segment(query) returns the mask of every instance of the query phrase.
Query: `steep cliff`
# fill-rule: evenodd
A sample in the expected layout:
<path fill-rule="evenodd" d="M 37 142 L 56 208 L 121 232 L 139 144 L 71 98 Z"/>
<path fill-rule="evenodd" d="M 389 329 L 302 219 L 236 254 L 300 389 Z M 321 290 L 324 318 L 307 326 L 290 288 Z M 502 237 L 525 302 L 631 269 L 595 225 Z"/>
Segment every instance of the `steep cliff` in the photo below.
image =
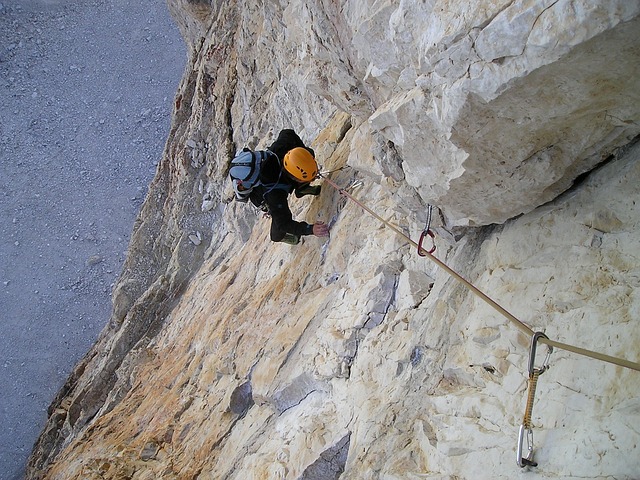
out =
<path fill-rule="evenodd" d="M 515 450 L 526 402 L 530 336 L 509 319 L 510 315 L 555 340 L 635 362 L 640 358 L 640 295 L 640 147 L 634 143 L 640 131 L 640 4 L 626 1 L 428 2 L 268 2 L 237 5 L 233 2 L 170 0 L 169 6 L 190 46 L 190 61 L 175 100 L 175 115 L 165 152 L 134 231 L 126 264 L 113 296 L 114 310 L 107 327 L 51 406 L 49 422 L 30 458 L 29 478 L 235 478 L 239 479 L 516 478 L 533 469 L 540 478 L 633 478 L 640 469 L 638 446 L 640 439 L 640 372 L 557 348 L 550 357 L 551 368 L 539 378 L 532 417 L 537 467 L 518 468 Z M 493 307 L 383 224 L 325 182 L 319 198 L 292 200 L 295 217 L 330 222 L 331 239 L 308 237 L 297 247 L 269 242 L 269 222 L 246 205 L 235 203 L 225 175 L 228 161 L 241 146 L 266 147 L 281 129 L 291 126 L 312 146 L 328 177 L 413 239 L 424 228 L 428 204 L 434 205 L 435 255 L 508 312 Z"/>

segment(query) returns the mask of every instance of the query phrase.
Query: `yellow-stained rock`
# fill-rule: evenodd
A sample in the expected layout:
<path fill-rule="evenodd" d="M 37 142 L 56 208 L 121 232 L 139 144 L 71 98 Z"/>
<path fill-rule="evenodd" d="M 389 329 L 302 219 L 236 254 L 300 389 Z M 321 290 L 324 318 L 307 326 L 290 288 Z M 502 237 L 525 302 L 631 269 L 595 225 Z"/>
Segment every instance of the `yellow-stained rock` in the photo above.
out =
<path fill-rule="evenodd" d="M 527 325 L 553 339 L 637 362 L 640 358 L 640 221 L 640 148 L 632 139 L 640 132 L 637 74 L 639 7 L 631 2 L 524 2 L 358 2 L 218 3 L 171 0 L 169 6 L 190 46 L 190 62 L 176 96 L 174 120 L 163 157 L 134 231 L 125 267 L 115 291 L 113 315 L 95 346 L 77 367 L 51 407 L 49 421 L 29 461 L 28 479 L 318 479 L 517 478 L 527 474 L 516 465 L 516 441 L 526 402 L 529 336 L 428 258 L 418 257 L 415 247 L 325 182 L 318 198 L 290 199 L 295 219 L 329 222 L 331 238 L 306 237 L 300 246 L 270 243 L 268 218 L 233 200 L 226 176 L 227 161 L 243 146 L 266 148 L 281 128 L 293 127 L 312 146 L 326 176 L 413 239 L 424 229 L 428 202 L 434 204 L 435 256 Z M 537 478 L 635 478 L 639 469 L 640 373 L 556 348 L 550 357 L 551 368 L 539 377 L 532 419 Z M 538 365 L 547 347 L 539 345 Z"/>

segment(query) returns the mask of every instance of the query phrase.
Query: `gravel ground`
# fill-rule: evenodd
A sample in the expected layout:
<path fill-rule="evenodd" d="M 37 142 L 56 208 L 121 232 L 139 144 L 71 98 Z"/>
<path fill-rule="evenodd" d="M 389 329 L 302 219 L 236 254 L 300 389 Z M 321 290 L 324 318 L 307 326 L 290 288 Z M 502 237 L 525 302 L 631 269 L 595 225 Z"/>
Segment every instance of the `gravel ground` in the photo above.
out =
<path fill-rule="evenodd" d="M 163 0 L 143 0 L 132 2 L 121 0 L 58 0 L 0 1 L 0 281 L 0 480 L 23 479 L 26 460 L 46 420 L 46 409 L 76 363 L 92 345 L 110 315 L 110 293 L 121 269 L 133 224 L 167 139 L 174 95 L 186 61 L 186 48 Z"/>

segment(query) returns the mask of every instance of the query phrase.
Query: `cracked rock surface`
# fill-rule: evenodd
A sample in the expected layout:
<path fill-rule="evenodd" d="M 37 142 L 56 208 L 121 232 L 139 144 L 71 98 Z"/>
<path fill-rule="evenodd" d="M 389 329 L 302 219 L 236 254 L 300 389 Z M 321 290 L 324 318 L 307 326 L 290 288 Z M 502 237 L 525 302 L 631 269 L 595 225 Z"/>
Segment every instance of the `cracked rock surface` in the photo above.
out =
<path fill-rule="evenodd" d="M 163 1 L 121 2 L 35 0 L 0 3 L 0 206 L 0 304 L 2 331 L 0 338 L 0 425 L 0 479 L 11 480 L 23 478 L 27 457 L 46 422 L 47 408 L 73 368 L 97 338 L 108 319 L 111 307 L 110 294 L 122 268 L 131 230 L 161 156 L 168 130 L 173 98 L 186 58 L 184 45 Z"/>
<path fill-rule="evenodd" d="M 268 479 L 333 478 L 367 480 L 406 478 L 512 479 L 532 474 L 516 466 L 516 440 L 526 401 L 529 337 L 396 233 L 324 182 L 320 196 L 291 200 L 294 218 L 331 224 L 331 238 L 307 237 L 296 247 L 269 242 L 269 220 L 233 198 L 226 172 L 229 159 L 244 146 L 267 147 L 282 128 L 293 127 L 314 152 L 330 179 L 413 239 L 421 234 L 429 204 L 434 204 L 435 255 L 525 323 L 559 341 L 638 361 L 640 340 L 638 284 L 640 209 L 637 76 L 639 4 L 621 1 L 324 2 L 209 2 L 173 0 L 169 4 L 189 47 L 189 63 L 177 92 L 167 146 L 134 229 L 130 248 L 115 290 L 111 320 L 55 399 L 46 427 L 29 459 L 29 475 L 52 479 Z M 636 372 L 558 349 L 538 383 L 533 417 L 535 478 L 635 478 L 638 468 L 640 378 Z"/>

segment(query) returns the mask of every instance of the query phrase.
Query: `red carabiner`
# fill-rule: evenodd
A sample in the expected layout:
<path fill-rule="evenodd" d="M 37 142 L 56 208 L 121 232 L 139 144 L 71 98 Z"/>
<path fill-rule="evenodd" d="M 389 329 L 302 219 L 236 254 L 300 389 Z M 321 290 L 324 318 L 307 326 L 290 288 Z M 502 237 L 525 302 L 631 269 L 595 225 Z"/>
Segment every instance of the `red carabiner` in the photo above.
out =
<path fill-rule="evenodd" d="M 426 256 L 425 251 L 429 254 L 433 254 L 433 251 L 434 253 L 436 249 L 435 240 L 434 242 L 435 237 L 434 233 L 430 230 L 424 230 L 421 235 L 420 238 L 418 248 L 418 255 L 423 257 Z M 427 235 L 431 237 L 433 244 L 432 248 L 429 250 L 425 250 L 422 246 L 424 239 Z"/>

